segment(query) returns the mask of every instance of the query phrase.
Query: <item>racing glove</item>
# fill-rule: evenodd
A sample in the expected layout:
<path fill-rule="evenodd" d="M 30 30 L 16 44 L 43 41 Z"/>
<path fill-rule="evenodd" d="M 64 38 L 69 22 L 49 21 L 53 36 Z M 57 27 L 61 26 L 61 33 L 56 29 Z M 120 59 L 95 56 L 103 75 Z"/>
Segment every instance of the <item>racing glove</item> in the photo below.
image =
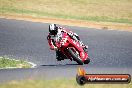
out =
<path fill-rule="evenodd" d="M 55 49 L 53 50 L 58 51 L 58 48 L 56 47 L 53 48 Z"/>

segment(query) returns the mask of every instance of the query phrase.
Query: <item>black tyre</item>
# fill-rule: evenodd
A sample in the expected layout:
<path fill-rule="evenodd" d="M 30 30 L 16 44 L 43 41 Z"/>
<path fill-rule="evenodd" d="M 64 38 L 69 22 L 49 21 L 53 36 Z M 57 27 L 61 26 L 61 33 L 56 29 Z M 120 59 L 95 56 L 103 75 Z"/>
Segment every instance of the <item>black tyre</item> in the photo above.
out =
<path fill-rule="evenodd" d="M 83 65 L 83 61 L 81 60 L 80 56 L 78 56 L 70 47 L 68 50 L 72 57 L 79 65 Z"/>

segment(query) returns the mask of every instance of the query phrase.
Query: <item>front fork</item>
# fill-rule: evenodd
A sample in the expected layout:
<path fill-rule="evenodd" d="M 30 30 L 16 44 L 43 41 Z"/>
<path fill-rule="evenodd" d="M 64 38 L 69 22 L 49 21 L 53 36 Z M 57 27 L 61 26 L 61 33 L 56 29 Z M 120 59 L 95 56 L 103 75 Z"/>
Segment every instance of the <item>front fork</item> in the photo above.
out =
<path fill-rule="evenodd" d="M 78 57 L 78 58 L 82 59 L 80 57 L 80 55 L 79 52 L 74 47 L 69 47 L 69 48 L 67 48 L 67 51 L 69 48 L 72 48 L 72 49 Z M 71 61 L 74 60 L 73 58 L 70 58 Z M 69 55 L 69 57 L 71 57 L 70 54 L 68 54 Z M 70 53 L 68 52 L 68 53 Z"/>

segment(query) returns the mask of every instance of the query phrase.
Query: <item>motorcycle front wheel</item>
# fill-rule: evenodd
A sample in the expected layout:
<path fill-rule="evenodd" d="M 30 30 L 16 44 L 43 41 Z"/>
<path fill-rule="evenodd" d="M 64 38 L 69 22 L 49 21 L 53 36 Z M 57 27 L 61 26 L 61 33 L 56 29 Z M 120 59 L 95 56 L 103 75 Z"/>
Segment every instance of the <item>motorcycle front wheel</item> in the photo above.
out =
<path fill-rule="evenodd" d="M 73 51 L 73 49 L 72 48 L 68 48 L 68 51 L 73 59 L 80 65 L 83 65 L 83 61 L 81 59 L 79 55 L 77 55 L 77 53 Z"/>

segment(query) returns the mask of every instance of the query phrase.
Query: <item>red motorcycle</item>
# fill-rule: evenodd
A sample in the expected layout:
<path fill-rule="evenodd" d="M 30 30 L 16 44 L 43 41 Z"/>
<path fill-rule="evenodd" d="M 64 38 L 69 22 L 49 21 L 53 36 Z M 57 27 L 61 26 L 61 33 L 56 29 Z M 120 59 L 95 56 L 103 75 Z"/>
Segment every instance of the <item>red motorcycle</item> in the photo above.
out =
<path fill-rule="evenodd" d="M 88 64 L 90 61 L 87 50 L 85 50 L 80 42 L 78 41 L 73 40 L 69 35 L 66 34 L 68 33 L 63 33 L 62 35 L 58 40 L 58 42 L 56 42 L 56 45 L 59 51 L 63 53 L 65 57 L 67 57 L 68 60 L 69 58 L 72 62 L 72 60 L 76 61 L 79 65 Z"/>

